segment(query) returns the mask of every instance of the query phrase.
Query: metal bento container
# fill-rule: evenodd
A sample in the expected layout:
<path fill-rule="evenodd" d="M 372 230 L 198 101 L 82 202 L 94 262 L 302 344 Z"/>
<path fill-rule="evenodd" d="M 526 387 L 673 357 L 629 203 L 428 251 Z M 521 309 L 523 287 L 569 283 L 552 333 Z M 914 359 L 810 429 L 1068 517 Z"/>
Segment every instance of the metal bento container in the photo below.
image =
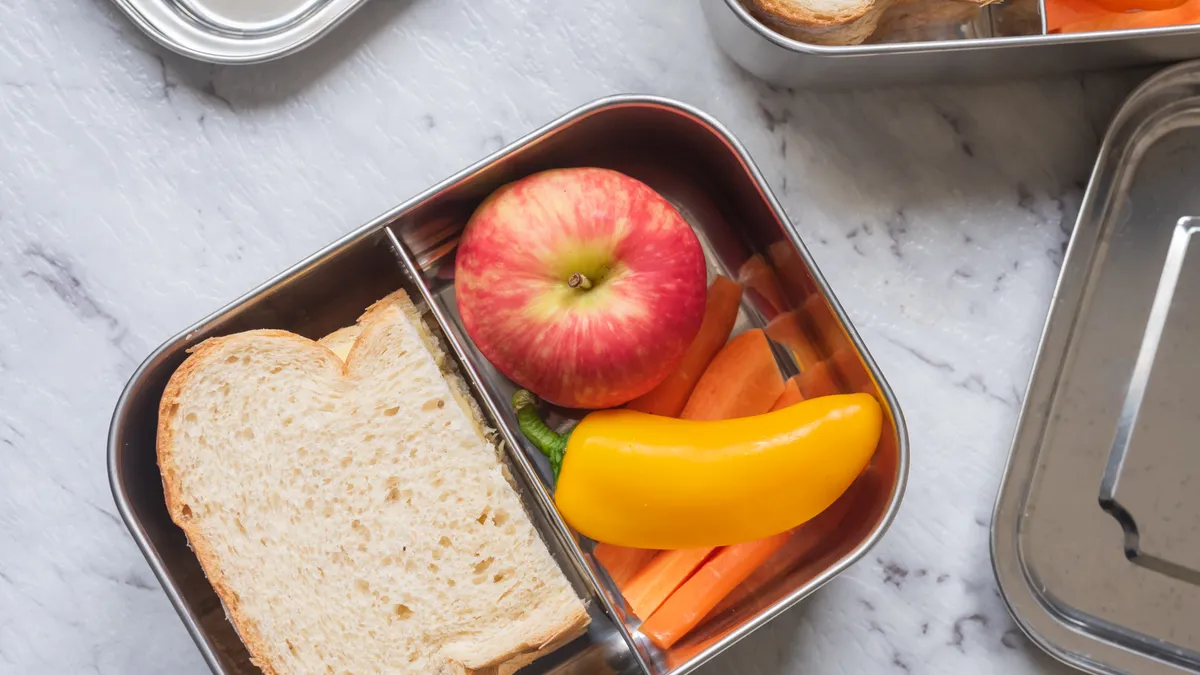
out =
<path fill-rule="evenodd" d="M 237 0 L 112 0 L 135 24 L 153 39 L 171 50 L 194 59 L 215 63 L 231 64 L 264 62 L 290 54 L 307 46 L 330 31 L 340 22 L 364 4 L 367 0 L 256 0 L 252 2 Z"/>
<path fill-rule="evenodd" d="M 985 7 L 979 15 L 956 25 L 934 25 L 899 37 L 902 41 L 846 46 L 819 46 L 791 39 L 758 20 L 737 0 L 700 0 L 715 41 L 731 59 L 753 75 L 780 86 L 797 87 L 823 86 L 827 87 L 931 83 L 940 84 L 972 80 L 1001 79 L 1171 62 L 1200 57 L 1200 24 L 1102 33 L 1045 34 L 1042 0 L 1013 0 Z M 1006 26 L 1020 22 L 1030 34 L 1009 35 Z"/>
<path fill-rule="evenodd" d="M 601 673 L 675 675 L 689 672 L 807 596 L 865 554 L 885 532 L 899 507 L 907 477 L 908 438 L 896 399 L 741 144 L 717 122 L 696 109 L 666 99 L 621 96 L 586 105 L 390 211 L 166 342 L 138 368 L 116 406 L 109 439 L 109 478 L 118 509 L 214 673 L 225 675 L 256 672 L 184 537 L 167 516 L 155 452 L 157 406 L 165 384 L 190 347 L 209 337 L 254 328 L 282 328 L 314 339 L 353 322 L 365 306 L 400 286 L 407 289 L 452 355 L 492 425 L 498 429 L 507 447 L 507 458 L 527 508 L 551 551 L 591 607 L 592 625 L 587 636 L 529 667 L 524 673 Z M 474 208 L 498 186 L 541 169 L 585 165 L 613 168 L 643 180 L 671 201 L 695 229 L 704 246 L 711 273 L 729 274 L 752 255 L 759 254 L 775 268 L 788 299 L 842 390 L 872 392 L 883 404 L 887 424 L 872 463 L 846 495 L 851 515 L 835 536 L 791 561 L 757 591 L 712 617 L 668 652 L 657 649 L 642 636 L 611 581 L 591 555 L 595 543 L 572 534 L 553 508 L 548 466 L 518 431 L 510 403 L 513 385 L 481 357 L 461 328 L 449 272 L 458 235 Z M 759 298 L 748 292 L 735 331 L 764 323 Z"/>
<path fill-rule="evenodd" d="M 1064 262 L 992 523 L 992 554 L 1000 589 L 1015 619 L 1032 640 L 1063 661 L 1092 673 L 1164 674 L 1200 673 L 1200 456 L 1196 451 L 1200 430 L 1200 263 L 1197 259 L 1200 205 L 1196 181 L 1200 168 L 1200 62 L 1170 68 L 1138 88 L 1118 112 L 1102 146 Z"/>

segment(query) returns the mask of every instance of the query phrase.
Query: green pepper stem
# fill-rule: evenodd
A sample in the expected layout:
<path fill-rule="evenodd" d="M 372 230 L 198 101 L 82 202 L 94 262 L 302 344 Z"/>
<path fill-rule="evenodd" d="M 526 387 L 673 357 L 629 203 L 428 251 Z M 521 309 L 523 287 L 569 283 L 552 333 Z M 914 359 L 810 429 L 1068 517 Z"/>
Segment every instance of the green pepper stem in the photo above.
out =
<path fill-rule="evenodd" d="M 558 478 L 570 434 L 560 434 L 551 429 L 539 415 L 537 408 L 537 398 L 529 391 L 522 389 L 513 394 L 513 406 L 517 417 L 518 425 L 525 437 L 543 454 L 550 460 L 554 480 Z"/>

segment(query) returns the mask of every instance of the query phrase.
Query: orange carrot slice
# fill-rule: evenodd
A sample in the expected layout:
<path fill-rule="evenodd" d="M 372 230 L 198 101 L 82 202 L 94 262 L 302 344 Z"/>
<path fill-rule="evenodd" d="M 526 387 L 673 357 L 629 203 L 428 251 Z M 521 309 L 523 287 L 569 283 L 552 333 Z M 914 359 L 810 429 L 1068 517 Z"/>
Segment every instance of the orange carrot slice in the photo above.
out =
<path fill-rule="evenodd" d="M 833 504 L 809 521 L 792 530 L 786 543 L 712 610 L 708 616 L 714 617 L 736 606 L 747 599 L 764 591 L 783 576 L 793 571 L 824 544 L 830 542 L 835 534 L 848 520 L 859 493 L 863 492 L 864 481 L 858 480 Z"/>
<path fill-rule="evenodd" d="M 792 377 L 787 381 L 783 392 L 772 406 L 771 411 L 774 411 L 791 406 L 804 400 L 804 398 L 800 391 L 796 377 Z"/>
<path fill-rule="evenodd" d="M 794 377 L 799 389 L 805 400 L 840 393 L 840 387 L 837 385 L 834 372 L 827 361 L 820 361 L 804 372 Z"/>
<path fill-rule="evenodd" d="M 1154 11 L 1167 10 L 1177 8 L 1185 4 L 1187 0 L 1091 0 L 1097 5 L 1106 10 L 1113 12 Z"/>
<path fill-rule="evenodd" d="M 821 359 L 803 327 L 801 317 L 794 311 L 788 311 L 777 316 L 771 320 L 765 330 L 768 337 L 788 347 L 792 352 L 802 372 Z"/>
<path fill-rule="evenodd" d="M 680 416 L 684 419 L 699 420 L 717 420 L 751 416 L 767 412 L 783 392 L 784 382 L 763 329 L 752 329 L 735 336 L 714 358 L 701 377 Z"/>
<path fill-rule="evenodd" d="M 1088 4 L 1079 0 L 1057 0 L 1046 3 L 1046 27 L 1052 32 L 1094 32 L 1110 30 L 1128 30 L 1200 23 L 1200 0 L 1190 0 L 1170 8 L 1167 1 L 1145 3 L 1140 0 L 1136 2 L 1113 2 L 1133 8 L 1134 3 L 1142 10 L 1158 10 L 1120 12 L 1104 10 L 1104 2 Z"/>
<path fill-rule="evenodd" d="M 657 554 L 629 583 L 623 594 L 628 605 L 634 615 L 640 618 L 648 617 L 678 588 L 687 581 L 692 574 L 710 555 L 716 549 L 710 548 L 664 551 Z"/>
<path fill-rule="evenodd" d="M 759 308 L 770 318 L 788 309 L 788 305 L 780 281 L 774 270 L 759 254 L 754 254 L 739 268 L 737 280 L 745 286 L 755 292 L 767 306 Z"/>
<path fill-rule="evenodd" d="M 1065 25 L 1060 28 L 1062 33 L 1077 33 L 1128 30 L 1175 26 L 1200 23 L 1200 3 L 1191 0 L 1187 3 L 1174 9 L 1165 10 L 1121 13 L 1111 12 L 1107 14 Z"/>
<path fill-rule="evenodd" d="M 705 370 L 727 341 L 736 321 L 741 301 L 742 289 L 740 284 L 724 276 L 718 276 L 708 291 L 705 314 L 699 331 L 686 351 L 680 365 L 662 382 L 649 392 L 627 404 L 627 408 L 661 416 L 678 417 L 684 407 Z"/>
<path fill-rule="evenodd" d="M 704 565 L 645 620 L 639 630 L 661 649 L 668 649 L 693 628 L 735 588 L 749 577 L 753 572 L 786 544 L 793 534 L 789 531 L 768 538 L 723 548 Z"/>
<path fill-rule="evenodd" d="M 603 543 L 598 543 L 594 551 L 594 555 L 608 573 L 619 590 L 623 593 L 628 584 L 658 552 L 657 550 L 632 548 Z"/>
<path fill-rule="evenodd" d="M 1061 32 L 1064 26 L 1086 20 L 1093 19 L 1110 13 L 1090 0 L 1046 0 L 1045 7 L 1047 30 L 1052 33 Z"/>

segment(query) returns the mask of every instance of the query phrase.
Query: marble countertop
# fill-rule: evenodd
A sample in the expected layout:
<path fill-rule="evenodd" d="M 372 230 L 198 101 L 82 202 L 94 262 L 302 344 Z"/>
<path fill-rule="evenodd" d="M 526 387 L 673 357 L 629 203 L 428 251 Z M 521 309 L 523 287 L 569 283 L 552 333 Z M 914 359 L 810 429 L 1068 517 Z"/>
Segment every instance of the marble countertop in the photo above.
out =
<path fill-rule="evenodd" d="M 529 0 L 376 0 L 311 50 L 268 65 L 232 68 L 198 64 L 167 53 L 137 32 L 106 0 L 9 0 L 0 4 L 0 592 L 0 673 L 206 673 L 206 667 L 115 512 L 106 479 L 105 440 L 113 404 L 134 367 L 160 341 L 321 246 L 436 181 L 579 104 L 612 92 L 654 93 L 696 104 L 724 122 L 747 144 L 897 392 L 910 426 L 913 455 L 908 495 L 893 528 L 869 556 L 803 604 L 717 659 L 704 674 L 861 673 L 1027 674 L 1063 672 L 1021 635 L 1007 615 L 990 567 L 987 537 L 991 511 L 1044 315 L 1091 162 L 1109 117 L 1139 73 L 981 86 L 824 93 L 779 90 L 752 79 L 722 57 L 707 35 L 699 7 L 689 0 L 598 0 L 588 3 L 546 3 Z"/>

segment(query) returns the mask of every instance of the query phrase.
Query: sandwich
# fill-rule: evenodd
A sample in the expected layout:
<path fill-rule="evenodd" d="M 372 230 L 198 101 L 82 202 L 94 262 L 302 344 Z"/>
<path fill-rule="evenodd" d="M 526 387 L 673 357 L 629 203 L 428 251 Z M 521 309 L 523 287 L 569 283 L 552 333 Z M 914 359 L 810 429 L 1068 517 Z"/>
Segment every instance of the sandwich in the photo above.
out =
<path fill-rule="evenodd" d="M 198 345 L 169 381 L 160 405 L 157 450 L 169 514 L 183 531 L 256 665 L 268 675 L 342 673 L 509 674 L 585 632 L 586 607 L 556 564 L 525 511 L 482 415 L 406 294 L 399 291 L 374 304 L 354 326 L 315 342 L 283 330 L 258 330 L 212 339 Z"/>
<path fill-rule="evenodd" d="M 742 0 L 748 10 L 768 27 L 787 37 L 817 45 L 855 45 L 867 42 L 882 42 L 900 39 L 917 39 L 938 27 L 966 22 L 994 0 Z"/>

